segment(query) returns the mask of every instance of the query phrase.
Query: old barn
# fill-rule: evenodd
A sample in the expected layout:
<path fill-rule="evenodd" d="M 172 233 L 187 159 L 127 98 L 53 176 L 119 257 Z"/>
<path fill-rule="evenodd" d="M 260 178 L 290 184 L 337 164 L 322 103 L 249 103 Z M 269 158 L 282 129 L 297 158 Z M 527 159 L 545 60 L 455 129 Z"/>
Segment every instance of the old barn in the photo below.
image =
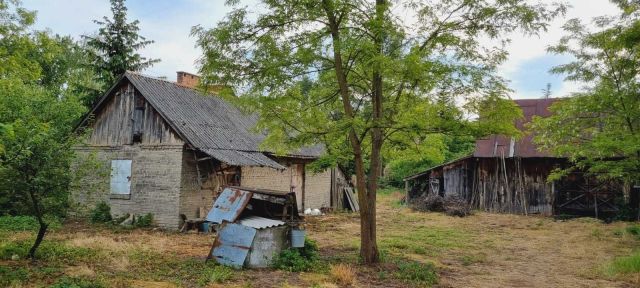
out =
<path fill-rule="evenodd" d="M 91 158 L 105 167 L 104 171 L 89 171 L 73 195 L 80 204 L 90 207 L 98 201 L 108 201 L 114 215 L 152 213 L 157 225 L 176 230 L 185 219 L 202 218 L 222 188 L 228 186 L 239 186 L 295 192 L 299 211 L 309 208 L 338 207 L 343 204 L 343 187 L 349 185 L 339 169 L 331 169 L 318 173 L 309 172 L 306 165 L 319 157 L 324 149 L 318 145 L 284 155 L 276 155 L 259 147 L 265 135 L 253 132 L 258 115 L 245 114 L 229 103 L 214 95 L 204 95 L 194 88 L 199 81 L 196 75 L 178 71 L 178 83 L 126 72 L 97 103 L 78 128 L 89 130 L 86 145 L 77 147 L 79 158 L 76 168 Z"/>
<path fill-rule="evenodd" d="M 561 214 L 584 215 L 612 215 L 619 211 L 619 200 L 630 201 L 628 190 L 615 181 L 599 181 L 592 177 L 586 177 L 583 173 L 577 172 L 571 174 L 559 181 L 550 182 L 546 180 L 553 169 L 567 166 L 567 159 L 553 156 L 547 152 L 538 150 L 532 140 L 533 135 L 528 133 L 518 140 L 510 137 L 494 135 L 476 141 L 474 152 L 468 156 L 434 167 L 405 179 L 406 194 L 410 200 L 431 193 L 445 197 L 452 196 L 463 198 L 475 209 L 496 212 L 525 214 L 536 213 L 548 215 Z M 522 131 L 533 116 L 545 117 L 550 115 L 548 108 L 556 99 L 525 99 L 514 101 L 522 110 L 525 119 L 516 122 L 516 127 Z"/>

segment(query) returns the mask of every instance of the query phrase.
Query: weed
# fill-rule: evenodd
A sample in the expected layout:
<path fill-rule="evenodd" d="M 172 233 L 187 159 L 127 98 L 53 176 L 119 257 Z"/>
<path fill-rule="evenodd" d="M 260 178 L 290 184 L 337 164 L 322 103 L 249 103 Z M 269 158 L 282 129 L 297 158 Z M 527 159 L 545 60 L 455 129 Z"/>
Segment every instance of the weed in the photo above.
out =
<path fill-rule="evenodd" d="M 148 227 L 152 226 L 153 222 L 153 214 L 149 213 L 147 213 L 147 214 L 139 216 L 135 218 L 135 223 L 134 221 L 133 226 L 141 228 Z"/>
<path fill-rule="evenodd" d="M 233 278 L 234 273 L 232 269 L 228 267 L 220 265 L 207 265 L 204 269 L 200 271 L 201 275 L 197 282 L 201 286 L 206 286 L 210 284 L 219 283 L 223 283 Z"/>
<path fill-rule="evenodd" d="M 0 286 L 4 287 L 15 286 L 19 286 L 23 282 L 27 281 L 29 278 L 29 272 L 25 268 L 19 267 L 10 267 L 0 266 Z"/>
<path fill-rule="evenodd" d="M 426 286 L 430 286 L 438 282 L 438 277 L 435 266 L 431 263 L 422 263 L 410 261 L 400 261 L 398 264 L 398 271 L 396 274 L 397 278 L 417 285 Z"/>
<path fill-rule="evenodd" d="M 35 217 L 31 216 L 0 216 L 0 230 L 5 231 L 38 231 L 39 225 Z M 61 222 L 58 218 L 46 216 L 44 220 L 49 225 L 49 229 L 56 229 L 61 227 Z"/>
<path fill-rule="evenodd" d="M 112 221 L 111 210 L 110 206 L 106 202 L 102 201 L 98 203 L 97 203 L 93 210 L 91 210 L 90 214 L 90 218 L 91 222 L 96 223 L 105 223 L 110 222 Z"/>
<path fill-rule="evenodd" d="M 331 265 L 330 269 L 330 273 L 331 277 L 336 283 L 342 287 L 354 285 L 356 278 L 356 273 L 352 267 L 344 264 L 338 264 L 336 265 Z"/>
<path fill-rule="evenodd" d="M 39 259 L 55 262 L 70 263 L 74 263 L 83 259 L 89 259 L 95 256 L 95 251 L 86 248 L 74 247 L 70 247 L 59 241 L 43 241 L 36 255 Z M 23 240 L 14 242 L 0 243 L 0 259 L 12 259 L 16 254 L 18 258 L 25 259 L 32 244 L 33 244 L 33 240 Z"/>
<path fill-rule="evenodd" d="M 626 228 L 627 233 L 631 234 L 632 235 L 636 236 L 637 239 L 640 240 L 640 225 L 631 225 Z"/>
<path fill-rule="evenodd" d="M 70 277 L 65 276 L 61 278 L 54 284 L 49 287 L 54 288 L 102 288 L 107 286 L 100 281 L 94 279 L 90 279 Z"/>
<path fill-rule="evenodd" d="M 477 263 L 482 263 L 486 261 L 486 254 L 476 254 L 474 255 L 465 255 L 461 257 L 461 261 L 463 265 L 464 266 L 468 266 Z"/>
<path fill-rule="evenodd" d="M 273 264 L 273 268 L 294 272 L 309 271 L 316 263 L 319 257 L 317 244 L 313 240 L 306 238 L 304 247 L 300 248 L 292 248 L 286 249 L 274 257 Z"/>
<path fill-rule="evenodd" d="M 629 256 L 617 257 L 612 262 L 608 264 L 605 268 L 606 273 L 612 276 L 620 274 L 625 274 L 640 273 L 640 251 L 639 251 Z"/>

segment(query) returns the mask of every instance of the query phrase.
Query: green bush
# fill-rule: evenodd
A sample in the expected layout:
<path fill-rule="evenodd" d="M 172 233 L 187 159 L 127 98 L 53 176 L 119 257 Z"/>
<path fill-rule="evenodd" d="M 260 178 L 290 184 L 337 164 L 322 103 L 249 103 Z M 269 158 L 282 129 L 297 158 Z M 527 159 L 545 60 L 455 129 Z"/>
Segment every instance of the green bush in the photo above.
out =
<path fill-rule="evenodd" d="M 438 277 L 435 266 L 431 263 L 422 263 L 410 261 L 400 261 L 398 264 L 397 278 L 417 285 L 428 286 L 435 285 L 438 281 Z"/>
<path fill-rule="evenodd" d="M 93 210 L 91 210 L 91 214 L 90 218 L 91 222 L 96 223 L 106 223 L 112 221 L 111 210 L 109 204 L 103 201 L 102 200 L 101 202 L 97 203 Z"/>
<path fill-rule="evenodd" d="M 631 225 L 626 228 L 626 231 L 630 234 L 636 236 L 636 238 L 640 240 L 640 225 Z"/>
<path fill-rule="evenodd" d="M 310 271 L 317 262 L 319 257 L 318 254 L 318 247 L 315 241 L 306 238 L 304 247 L 300 248 L 292 248 L 286 249 L 274 257 L 273 266 L 274 268 L 287 271 L 294 272 Z"/>
<path fill-rule="evenodd" d="M 34 216 L 0 216 L 0 230 L 7 231 L 36 231 L 40 228 L 37 220 Z M 58 218 L 46 216 L 44 220 L 49 225 L 49 229 L 56 229 L 62 226 L 61 222 Z"/>
<path fill-rule="evenodd" d="M 141 228 L 148 227 L 152 226 L 153 222 L 153 216 L 151 213 L 147 213 L 147 214 L 136 217 L 134 222 L 133 225 L 133 226 Z"/>

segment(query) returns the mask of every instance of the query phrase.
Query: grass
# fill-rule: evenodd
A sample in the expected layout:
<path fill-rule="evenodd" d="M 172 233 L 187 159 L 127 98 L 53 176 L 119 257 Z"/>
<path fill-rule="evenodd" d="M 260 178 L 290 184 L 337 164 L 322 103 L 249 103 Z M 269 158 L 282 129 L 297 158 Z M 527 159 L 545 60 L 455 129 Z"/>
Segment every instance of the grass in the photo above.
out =
<path fill-rule="evenodd" d="M 640 225 L 618 222 L 608 224 L 587 219 L 556 221 L 545 217 L 491 214 L 480 212 L 465 218 L 451 217 L 438 213 L 415 212 L 395 204 L 403 194 L 387 188 L 378 194 L 378 241 L 382 264 L 366 267 L 359 264 L 359 219 L 355 213 L 335 213 L 307 219 L 306 228 L 310 238 L 316 240 L 318 248 L 317 260 L 304 272 L 271 269 L 249 270 L 235 270 L 204 261 L 214 239 L 210 234 L 182 234 L 146 229 L 120 229 L 109 226 L 72 222 L 48 233 L 38 254 L 39 260 L 34 266 L 25 256 L 35 236 L 34 229 L 17 225 L 0 227 L 0 287 L 132 287 L 372 287 L 492 287 L 537 286 L 541 283 L 551 287 L 638 287 Z M 15 254 L 19 260 L 11 260 Z"/>
<path fill-rule="evenodd" d="M 348 265 L 342 264 L 330 265 L 330 275 L 334 282 L 342 287 L 346 287 L 351 286 L 356 283 L 356 274 L 355 269 Z"/>
<path fill-rule="evenodd" d="M 38 231 L 39 225 L 35 217 L 29 216 L 0 216 L 0 231 Z M 49 225 L 48 229 L 54 230 L 59 228 L 62 226 L 61 222 L 58 218 L 52 217 L 45 217 L 45 222 Z"/>
<path fill-rule="evenodd" d="M 638 251 L 628 256 L 617 257 L 610 263 L 605 267 L 605 271 L 607 275 L 612 276 L 628 275 L 631 274 L 640 273 L 640 251 Z"/>

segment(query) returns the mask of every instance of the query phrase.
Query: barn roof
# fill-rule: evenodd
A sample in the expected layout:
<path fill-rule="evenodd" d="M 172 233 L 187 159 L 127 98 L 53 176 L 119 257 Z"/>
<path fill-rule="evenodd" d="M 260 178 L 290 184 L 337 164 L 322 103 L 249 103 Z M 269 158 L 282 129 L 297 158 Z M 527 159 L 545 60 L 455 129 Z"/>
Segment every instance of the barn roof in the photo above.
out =
<path fill-rule="evenodd" d="M 519 157 L 523 158 L 544 157 L 553 157 L 548 151 L 539 151 L 533 141 L 534 133 L 526 133 L 521 139 L 517 140 L 500 135 L 492 135 L 485 138 L 476 140 L 476 147 L 474 153 L 474 157 Z M 526 124 L 530 122 L 533 116 L 547 117 L 552 114 L 548 109 L 551 104 L 558 100 L 557 98 L 551 98 L 547 99 L 527 99 L 513 100 L 522 109 L 524 118 L 516 122 L 516 127 L 521 131 L 526 132 Z"/>
<path fill-rule="evenodd" d="M 118 85 L 123 79 L 129 80 L 132 84 L 184 140 L 195 148 L 214 158 L 231 165 L 246 166 L 266 166 L 282 170 L 284 167 L 264 154 L 272 154 L 259 148 L 266 135 L 252 132 L 258 120 L 258 115 L 244 113 L 235 106 L 220 98 L 212 95 L 205 95 L 198 91 L 169 81 L 154 78 L 130 72 L 126 72 L 114 87 Z M 318 145 L 287 154 L 288 157 L 313 159 L 320 156 L 323 152 L 322 146 Z M 90 113 L 93 114 L 101 106 L 102 98 Z M 102 97 L 108 97 L 110 93 L 108 92 Z"/>

